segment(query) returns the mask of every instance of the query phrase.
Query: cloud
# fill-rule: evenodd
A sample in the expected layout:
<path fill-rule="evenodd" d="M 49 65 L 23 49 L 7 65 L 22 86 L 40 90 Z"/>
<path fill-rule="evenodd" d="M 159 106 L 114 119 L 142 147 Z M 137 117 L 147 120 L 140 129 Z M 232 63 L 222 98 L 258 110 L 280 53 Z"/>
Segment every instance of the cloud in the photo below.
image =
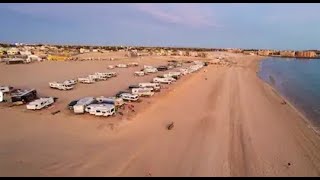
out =
<path fill-rule="evenodd" d="M 185 25 L 191 27 L 219 27 L 219 25 L 214 22 L 213 16 L 213 12 L 211 11 L 201 4 L 193 4 L 186 4 L 135 4 L 134 7 L 148 15 L 162 22 L 181 25 Z"/>

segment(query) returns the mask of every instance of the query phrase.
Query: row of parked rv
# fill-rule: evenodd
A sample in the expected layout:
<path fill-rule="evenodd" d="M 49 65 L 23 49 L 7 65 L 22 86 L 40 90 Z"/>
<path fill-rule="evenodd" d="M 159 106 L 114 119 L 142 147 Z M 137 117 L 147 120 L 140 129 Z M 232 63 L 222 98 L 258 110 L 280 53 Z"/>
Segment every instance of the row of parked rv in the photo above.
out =
<path fill-rule="evenodd" d="M 125 105 L 124 101 L 133 102 L 137 102 L 141 101 L 139 97 L 149 97 L 153 96 L 156 92 L 160 92 L 161 86 L 160 84 L 170 84 L 180 78 L 180 76 L 189 74 L 201 69 L 204 65 L 203 63 L 195 61 L 194 64 L 189 67 L 176 72 L 171 72 L 167 73 L 155 78 L 150 82 L 138 83 L 138 85 L 130 85 L 127 90 L 118 92 L 115 96 L 110 97 L 106 97 L 102 96 L 94 98 L 95 97 L 87 97 L 77 100 L 70 102 L 68 106 L 70 110 L 72 110 L 75 114 L 79 114 L 88 113 L 92 115 L 101 116 L 110 116 L 115 115 L 118 109 Z"/>
<path fill-rule="evenodd" d="M 159 92 L 161 88 L 161 84 L 170 84 L 175 81 L 179 79 L 179 77 L 192 73 L 200 69 L 204 66 L 204 63 L 198 61 L 194 61 L 194 64 L 187 68 L 183 68 L 178 71 L 174 72 L 169 72 L 155 78 L 150 82 L 138 83 L 138 85 L 133 85 L 129 86 L 127 90 L 118 92 L 118 93 L 111 97 L 106 97 L 102 96 L 98 97 L 87 97 L 73 101 L 68 104 L 68 108 L 76 114 L 80 114 L 87 113 L 98 116 L 111 116 L 116 114 L 117 110 L 127 103 L 124 101 L 133 102 L 137 102 L 141 101 L 140 98 L 145 96 L 149 97 L 153 96 L 157 92 Z M 15 89 L 8 86 L 0 86 L 0 102 L 9 102 L 22 104 L 26 104 L 26 108 L 32 110 L 38 110 L 49 106 L 56 102 L 57 98 L 51 97 L 44 97 L 38 98 L 36 89 L 26 90 Z M 75 82 L 69 82 L 71 84 Z"/>
<path fill-rule="evenodd" d="M 131 62 L 133 63 L 124 64 L 120 64 L 113 66 L 115 65 L 109 65 L 108 67 L 109 69 L 120 68 L 125 68 L 138 66 L 139 64 L 135 62 Z"/>
<path fill-rule="evenodd" d="M 144 76 L 148 74 L 155 73 L 159 71 L 166 71 L 177 67 L 181 67 L 182 65 L 182 63 L 181 63 L 175 62 L 177 63 L 170 63 L 166 66 L 161 66 L 155 67 L 147 65 L 144 65 L 144 68 L 139 71 L 134 72 L 134 75 L 137 76 Z"/>

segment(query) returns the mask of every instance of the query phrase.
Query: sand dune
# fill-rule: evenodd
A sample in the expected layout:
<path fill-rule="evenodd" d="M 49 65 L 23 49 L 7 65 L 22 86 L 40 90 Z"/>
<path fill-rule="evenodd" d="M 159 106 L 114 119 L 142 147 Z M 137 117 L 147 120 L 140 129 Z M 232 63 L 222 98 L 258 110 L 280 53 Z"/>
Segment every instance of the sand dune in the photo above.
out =
<path fill-rule="evenodd" d="M 1 107 L 0 135 L 0 176 L 7 176 L 320 176 L 320 141 L 318 136 L 309 128 L 301 116 L 290 106 L 281 104 L 281 98 L 272 89 L 256 76 L 258 57 L 252 56 L 234 56 L 233 60 L 239 64 L 228 67 L 209 66 L 199 72 L 186 77 L 152 99 L 148 99 L 149 104 L 141 104 L 139 112 L 129 121 L 119 121 L 113 131 L 108 128 L 108 121 L 99 119 L 85 119 L 81 116 L 76 116 L 65 113 L 54 116 L 30 112 L 25 112 L 21 109 Z M 175 124 L 173 129 L 168 131 L 165 125 L 173 120 Z"/>

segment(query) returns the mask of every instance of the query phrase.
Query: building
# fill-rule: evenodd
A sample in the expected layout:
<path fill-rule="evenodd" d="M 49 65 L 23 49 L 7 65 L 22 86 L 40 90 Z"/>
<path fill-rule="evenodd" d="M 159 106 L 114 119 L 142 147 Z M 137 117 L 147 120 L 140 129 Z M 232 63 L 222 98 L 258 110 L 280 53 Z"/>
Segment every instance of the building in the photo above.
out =
<path fill-rule="evenodd" d="M 280 51 L 280 56 L 289 57 L 295 57 L 295 51 Z"/>
<path fill-rule="evenodd" d="M 317 57 L 317 56 L 316 52 L 312 51 L 297 51 L 295 54 L 296 57 L 306 57 L 310 58 Z"/>

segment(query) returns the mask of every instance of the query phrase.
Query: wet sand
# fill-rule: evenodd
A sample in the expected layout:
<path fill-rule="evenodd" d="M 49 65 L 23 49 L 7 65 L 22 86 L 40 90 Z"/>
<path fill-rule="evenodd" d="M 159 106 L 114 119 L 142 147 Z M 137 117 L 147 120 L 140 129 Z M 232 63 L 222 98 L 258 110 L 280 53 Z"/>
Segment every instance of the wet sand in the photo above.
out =
<path fill-rule="evenodd" d="M 129 120 L 121 119 L 108 120 L 84 115 L 74 115 L 66 110 L 54 116 L 47 110 L 39 112 L 27 111 L 22 107 L 14 107 L 10 108 L 1 106 L 0 111 L 2 115 L 0 122 L 0 176 L 7 176 L 320 176 L 320 138 L 308 126 L 301 115 L 288 104 L 281 105 L 282 98 L 275 93 L 271 87 L 256 76 L 258 61 L 261 57 L 236 55 L 231 59 L 238 64 L 230 67 L 211 65 L 198 72 L 185 77 L 164 91 L 149 99 L 145 98 L 143 102 L 137 105 L 137 111 Z M 25 67 L 8 67 L 0 66 L 1 83 L 12 82 L 12 85 L 31 86 L 37 87 L 41 93 L 53 95 L 57 94 L 61 102 L 54 108 L 63 108 L 69 100 L 77 96 L 105 94 L 110 96 L 116 89 L 120 90 L 129 84 L 138 81 L 127 71 L 121 71 L 119 77 L 119 84 L 116 79 L 87 86 L 81 85 L 74 90 L 67 93 L 49 89 L 46 82 L 51 79 L 59 80 L 65 77 L 70 77 L 80 73 L 92 72 L 105 69 L 105 62 L 69 62 L 74 64 L 32 64 L 29 71 L 25 71 Z M 141 64 L 156 63 L 162 64 L 166 62 L 160 59 L 146 60 Z M 174 128 L 168 132 L 166 126 L 170 121 L 174 121 Z M 39 72 L 45 72 L 47 76 L 36 76 L 32 70 Z M 29 81 L 22 80 L 16 75 L 17 71 Z M 109 128 L 110 121 L 115 121 L 113 130 Z M 53 69 L 58 69 L 56 75 Z"/>

